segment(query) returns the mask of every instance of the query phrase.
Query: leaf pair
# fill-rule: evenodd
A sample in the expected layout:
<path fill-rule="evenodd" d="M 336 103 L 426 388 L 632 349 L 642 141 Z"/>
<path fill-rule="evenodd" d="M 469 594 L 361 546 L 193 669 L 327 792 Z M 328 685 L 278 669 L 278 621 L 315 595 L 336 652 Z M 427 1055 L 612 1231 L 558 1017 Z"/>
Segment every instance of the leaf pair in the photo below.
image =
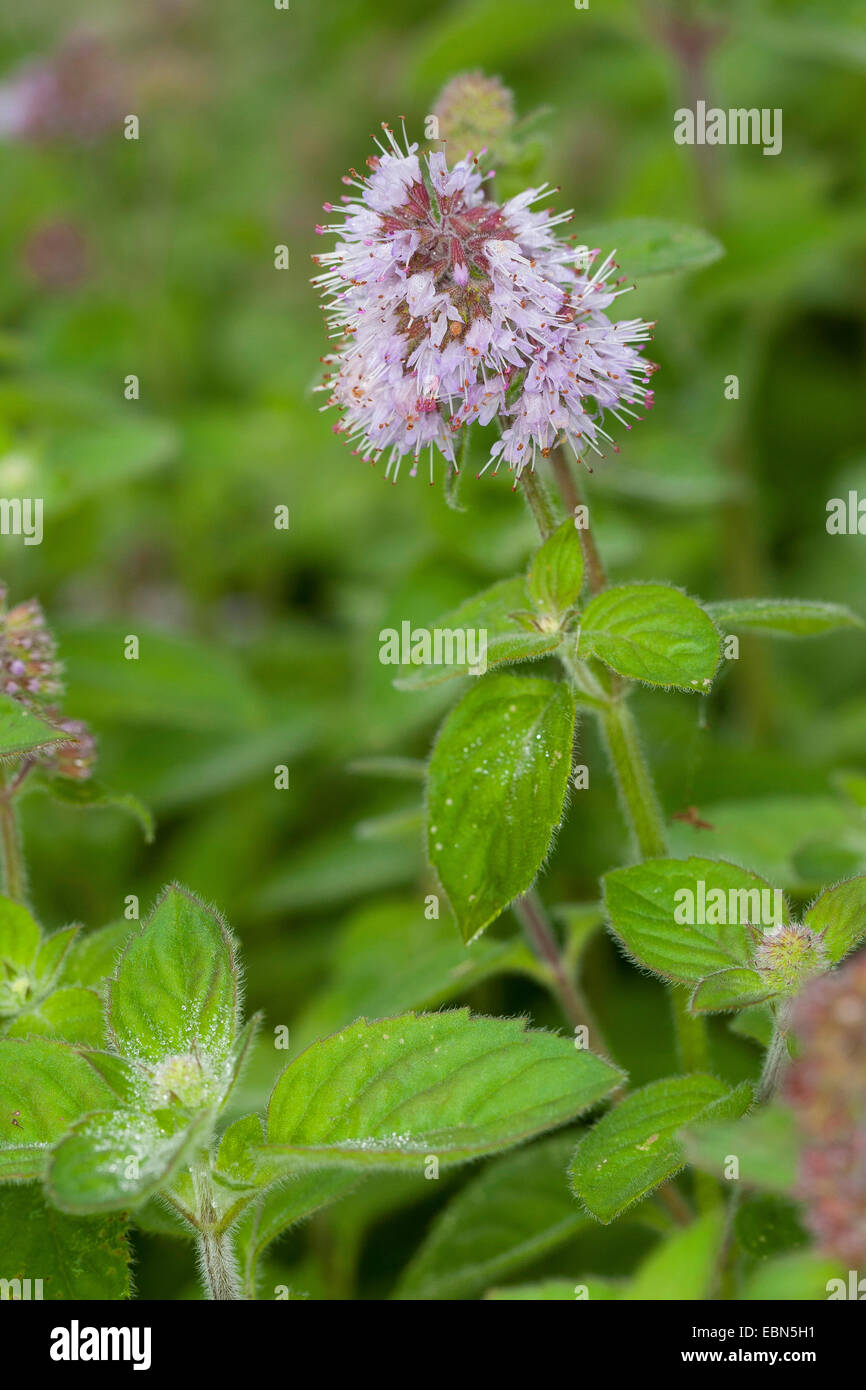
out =
<path fill-rule="evenodd" d="M 693 858 L 686 860 L 658 859 L 612 871 L 604 877 L 605 902 L 612 932 L 631 958 L 666 980 L 692 986 L 690 1006 L 692 1013 L 708 1013 L 742 1009 L 784 993 L 776 976 L 756 967 L 756 935 L 769 925 L 767 909 L 778 906 L 778 898 L 764 878 L 726 862 Z M 824 890 L 804 916 L 804 926 L 820 936 L 828 965 L 835 964 L 866 935 L 866 875 Z M 788 921 L 787 908 L 782 900 L 782 921 Z M 682 910 L 693 904 L 695 911 Z"/>

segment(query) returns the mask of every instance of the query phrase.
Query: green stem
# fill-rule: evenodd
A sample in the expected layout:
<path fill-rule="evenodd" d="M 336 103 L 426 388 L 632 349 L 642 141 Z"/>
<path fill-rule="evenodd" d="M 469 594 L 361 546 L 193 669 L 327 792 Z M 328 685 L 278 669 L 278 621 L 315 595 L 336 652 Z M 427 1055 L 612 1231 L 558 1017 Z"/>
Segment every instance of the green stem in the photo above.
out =
<path fill-rule="evenodd" d="M 192 1173 L 197 1209 L 197 1244 L 202 1281 L 209 1298 L 214 1301 L 239 1300 L 243 1298 L 231 1234 L 226 1230 L 219 1230 L 209 1169 L 205 1159 L 193 1166 Z"/>
<path fill-rule="evenodd" d="M 26 903 L 27 895 L 27 877 L 22 845 L 15 806 L 12 796 L 12 787 L 5 784 L 0 792 L 0 847 L 2 854 L 4 893 L 7 897 L 19 903 Z"/>
<path fill-rule="evenodd" d="M 596 594 L 606 587 L 607 579 L 591 526 L 577 527 L 587 579 L 592 594 Z M 574 516 L 578 507 L 583 505 L 580 491 L 573 472 L 566 457 L 561 449 L 556 449 L 552 456 L 553 470 L 562 499 L 569 513 Z"/>
<path fill-rule="evenodd" d="M 673 985 L 670 991 L 678 1058 L 683 1072 L 705 1071 L 708 1066 L 709 1058 L 707 1037 L 704 1019 L 689 1012 L 687 991 L 679 986 Z"/>
<path fill-rule="evenodd" d="M 623 812 L 642 858 L 664 857 L 667 852 L 665 825 L 648 766 L 642 752 L 635 723 L 629 707 L 623 698 L 617 698 L 607 704 L 600 720 L 616 780 Z"/>
<path fill-rule="evenodd" d="M 761 1078 L 756 1095 L 756 1103 L 760 1104 L 769 1101 L 775 1094 L 788 1063 L 789 1057 L 787 1038 L 787 1010 L 780 1006 L 776 1014 L 773 1032 L 766 1054 Z"/>
<path fill-rule="evenodd" d="M 534 889 L 517 898 L 512 906 L 533 952 L 544 966 L 552 989 L 571 1028 L 586 1027 L 592 1050 L 610 1056 L 609 1049 L 585 999 L 573 979 L 560 951 L 556 937 L 538 894 Z"/>
<path fill-rule="evenodd" d="M 546 540 L 557 527 L 557 519 L 545 488 L 533 468 L 525 467 L 519 476 L 525 499 L 534 518 L 542 541 Z"/>

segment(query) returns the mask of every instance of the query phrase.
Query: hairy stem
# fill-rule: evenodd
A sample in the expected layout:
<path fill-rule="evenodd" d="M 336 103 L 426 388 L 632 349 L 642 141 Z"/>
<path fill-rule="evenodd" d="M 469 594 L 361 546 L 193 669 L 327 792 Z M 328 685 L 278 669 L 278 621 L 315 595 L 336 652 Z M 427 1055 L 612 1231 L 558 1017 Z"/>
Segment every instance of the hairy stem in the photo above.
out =
<path fill-rule="evenodd" d="M 557 519 L 545 488 L 538 475 L 531 467 L 525 467 L 520 475 L 520 483 L 523 489 L 523 494 L 536 523 L 542 541 L 546 540 L 557 527 Z"/>
<path fill-rule="evenodd" d="M 624 699 L 618 698 L 607 704 L 600 720 L 615 776 L 625 819 L 632 833 L 641 858 L 663 857 L 667 852 L 667 846 L 664 822 L 650 773 L 641 748 L 635 723 L 630 710 Z"/>
<path fill-rule="evenodd" d="M 561 953 L 553 930 L 537 892 L 533 889 L 514 901 L 513 908 L 533 952 L 546 968 L 550 976 L 552 990 L 560 1004 L 564 1015 L 572 1028 L 587 1027 L 593 1050 L 610 1055 L 601 1032 L 581 992 L 573 980 Z"/>
<path fill-rule="evenodd" d="M 193 1167 L 192 1173 L 198 1211 L 197 1222 L 197 1244 L 202 1281 L 209 1298 L 214 1301 L 239 1300 L 243 1298 L 232 1238 L 228 1231 L 218 1229 L 218 1220 L 213 1201 L 213 1192 L 209 1170 L 204 1161 Z"/>
<path fill-rule="evenodd" d="M 606 587 L 607 579 L 591 526 L 588 522 L 585 527 L 577 527 L 588 584 L 592 593 L 596 594 Z M 583 505 L 580 491 L 572 469 L 562 450 L 557 448 L 552 455 L 553 470 L 561 497 L 569 513 L 574 517 L 578 507 Z"/>
<path fill-rule="evenodd" d="M 789 1060 L 787 1037 L 787 1010 L 780 1007 L 777 1012 L 772 1036 L 765 1057 L 763 1069 L 756 1096 L 756 1103 L 760 1104 L 768 1101 L 775 1095 Z"/>
<path fill-rule="evenodd" d="M 16 809 L 13 799 L 13 785 L 4 783 L 0 792 L 0 850 L 2 850 L 3 880 L 5 896 L 17 902 L 25 904 L 27 897 L 27 875 Z"/>

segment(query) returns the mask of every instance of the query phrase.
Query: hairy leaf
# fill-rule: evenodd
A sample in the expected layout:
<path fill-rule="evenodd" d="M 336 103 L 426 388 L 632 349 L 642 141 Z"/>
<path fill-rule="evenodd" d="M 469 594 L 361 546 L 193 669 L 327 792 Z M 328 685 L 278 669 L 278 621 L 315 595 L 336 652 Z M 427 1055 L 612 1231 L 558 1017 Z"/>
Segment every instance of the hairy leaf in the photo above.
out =
<path fill-rule="evenodd" d="M 441 1164 L 463 1161 L 509 1147 L 576 1117 L 621 1083 L 621 1073 L 591 1053 L 576 1049 L 570 1040 L 539 1031 L 527 1031 L 519 1020 L 470 1017 L 468 1009 L 436 1014 L 408 1015 L 371 1024 L 363 1020 L 310 1048 L 284 1070 L 269 1102 L 264 1159 L 283 1159 L 288 1166 L 390 1167 L 422 1173 L 425 1156 L 437 1156 Z"/>
<path fill-rule="evenodd" d="M 692 858 L 686 860 L 658 859 L 612 871 L 604 877 L 605 903 L 612 931 L 630 957 L 668 980 L 696 984 L 706 976 L 736 966 L 749 966 L 753 952 L 753 941 L 747 924 L 770 925 L 761 920 L 776 904 L 768 884 L 756 875 L 727 862 Z M 713 892 L 724 893 L 724 917 L 730 920 L 715 923 L 697 920 L 716 915 L 711 909 L 715 900 L 722 916 L 722 899 L 709 900 Z M 675 920 L 688 914 L 696 919 L 692 923 Z M 783 900 L 782 915 L 788 920 Z M 687 912 L 691 903 L 695 912 Z"/>
<path fill-rule="evenodd" d="M 714 1077 L 697 1073 L 654 1082 L 632 1093 L 609 1111 L 577 1145 L 570 1169 L 573 1190 L 593 1215 L 606 1224 L 673 1176 L 683 1167 L 687 1159 L 677 1133 L 684 1125 L 741 1114 L 752 1100 L 752 1089 L 745 1083 L 733 1090 Z"/>
<path fill-rule="evenodd" d="M 579 656 L 584 657 L 595 655 L 622 676 L 650 684 L 705 692 L 712 683 L 720 658 L 720 638 L 711 620 L 697 603 L 679 590 L 665 585 L 645 583 L 624 585 L 604 590 L 589 602 L 581 617 Z"/>
<path fill-rule="evenodd" d="M 561 818 L 571 764 L 575 706 L 566 684 L 543 679 L 498 674 L 481 682 L 464 697 L 442 726 L 430 763 L 428 801 L 428 853 L 453 909 L 463 940 L 472 941 L 514 898 L 529 888 L 544 861 Z"/>
<path fill-rule="evenodd" d="M 865 622 L 845 605 L 825 602 L 793 599 L 736 599 L 707 604 L 705 609 L 722 629 L 754 629 L 781 636 L 803 636 L 816 635 L 841 629 L 862 628 Z"/>

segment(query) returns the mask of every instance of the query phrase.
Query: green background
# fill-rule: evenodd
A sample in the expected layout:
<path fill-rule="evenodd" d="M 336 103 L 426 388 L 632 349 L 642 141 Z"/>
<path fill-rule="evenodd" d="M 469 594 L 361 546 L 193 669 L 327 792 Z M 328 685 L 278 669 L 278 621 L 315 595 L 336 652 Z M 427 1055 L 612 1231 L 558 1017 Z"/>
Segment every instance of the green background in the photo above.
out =
<path fill-rule="evenodd" d="M 140 116 L 140 140 L 124 141 L 119 124 L 94 141 L 0 142 L 0 494 L 45 497 L 45 540 L 38 548 L 0 537 L 1 570 L 13 601 L 38 595 L 59 635 L 68 675 L 67 713 L 89 720 L 100 738 L 100 776 L 150 804 L 159 825 L 153 846 L 117 812 L 76 812 L 30 796 L 23 814 L 35 905 L 45 926 L 113 921 L 131 893 L 147 908 L 162 883 L 176 878 L 223 909 L 243 943 L 249 1006 L 266 1010 L 265 1040 L 247 1083 L 247 1101 L 260 1101 L 280 1064 L 267 1040 L 284 1023 L 300 1043 L 308 1011 L 325 1027 L 345 1021 L 328 999 L 343 924 L 360 909 L 406 922 L 405 953 L 424 927 L 423 896 L 435 890 L 423 859 L 419 785 L 351 771 L 353 759 L 390 753 L 423 759 L 458 686 L 401 694 L 378 659 L 380 628 L 426 621 L 527 561 L 535 533 L 508 476 L 464 479 L 457 513 L 421 477 L 392 486 L 339 443 L 314 391 L 327 341 L 309 278 L 322 202 L 339 197 L 341 175 L 373 152 L 369 133 L 402 116 L 416 139 L 444 81 L 478 65 L 512 87 L 520 116 L 547 108 L 532 128 L 540 180 L 562 185 L 556 206 L 575 208 L 575 233 L 621 217 L 662 217 L 713 231 L 727 254 L 696 271 L 645 278 L 622 256 L 622 273 L 639 281 L 618 312 L 655 319 L 656 408 L 585 481 L 610 578 L 670 580 L 705 600 L 759 593 L 863 603 L 866 539 L 826 534 L 826 501 L 866 485 L 861 427 L 864 360 L 864 33 L 860 6 L 755 1 L 715 5 L 507 0 L 293 3 L 283 12 L 263 0 L 156 0 L 138 5 L 79 3 L 74 23 L 103 35 L 125 110 Z M 729 855 L 805 900 L 824 883 L 865 867 L 866 643 L 846 633 L 799 644 L 748 639 L 709 699 L 641 691 L 635 703 L 667 816 L 697 805 L 713 832 L 672 822 L 673 850 Z M 279 1259 L 315 1297 L 387 1291 L 440 1197 L 425 1200 L 375 1227 L 360 1250 L 358 1279 L 332 1252 L 352 1245 L 327 1216 L 279 1248 Z M 619 1057 L 638 1085 L 674 1066 L 665 995 L 596 935 L 587 950 L 586 986 Z M 576 794 L 541 887 L 548 904 L 594 901 L 599 876 L 629 853 L 609 773 L 591 728 L 581 743 L 591 786 Z M 696 150 L 673 143 L 674 110 L 699 96 L 717 105 L 782 108 L 784 145 L 778 158 L 746 145 Z M 71 30 L 52 4 L 34 0 L 1 26 L 0 80 L 56 49 Z M 629 1269 L 649 1237 L 625 1226 L 621 1233 L 582 1233 L 540 1272 Z M 511 976 L 489 979 L 457 996 L 486 1012 L 531 1012 L 536 1022 L 558 1026 L 554 1005 L 532 983 Z M 143 1239 L 137 1281 L 143 1296 L 182 1296 L 190 1287 L 189 1259 L 176 1242 Z M 58 222 L 74 230 L 85 268 L 74 284 L 39 259 L 33 239 Z M 715 1066 L 731 1081 L 755 1074 L 758 1050 L 714 1023 Z M 686 17 L 715 26 L 702 70 L 670 38 Z M 124 635 L 140 636 L 140 661 L 123 660 Z M 140 377 L 140 401 L 122 399 L 127 374 Z M 274 507 L 290 507 L 290 530 L 274 529 Z M 274 789 L 275 765 L 289 766 L 290 789 Z M 289 246 L 290 269 L 274 269 L 276 245 Z M 724 399 L 725 376 L 739 376 L 739 400 Z M 492 931 L 504 941 L 516 931 L 507 915 Z"/>

